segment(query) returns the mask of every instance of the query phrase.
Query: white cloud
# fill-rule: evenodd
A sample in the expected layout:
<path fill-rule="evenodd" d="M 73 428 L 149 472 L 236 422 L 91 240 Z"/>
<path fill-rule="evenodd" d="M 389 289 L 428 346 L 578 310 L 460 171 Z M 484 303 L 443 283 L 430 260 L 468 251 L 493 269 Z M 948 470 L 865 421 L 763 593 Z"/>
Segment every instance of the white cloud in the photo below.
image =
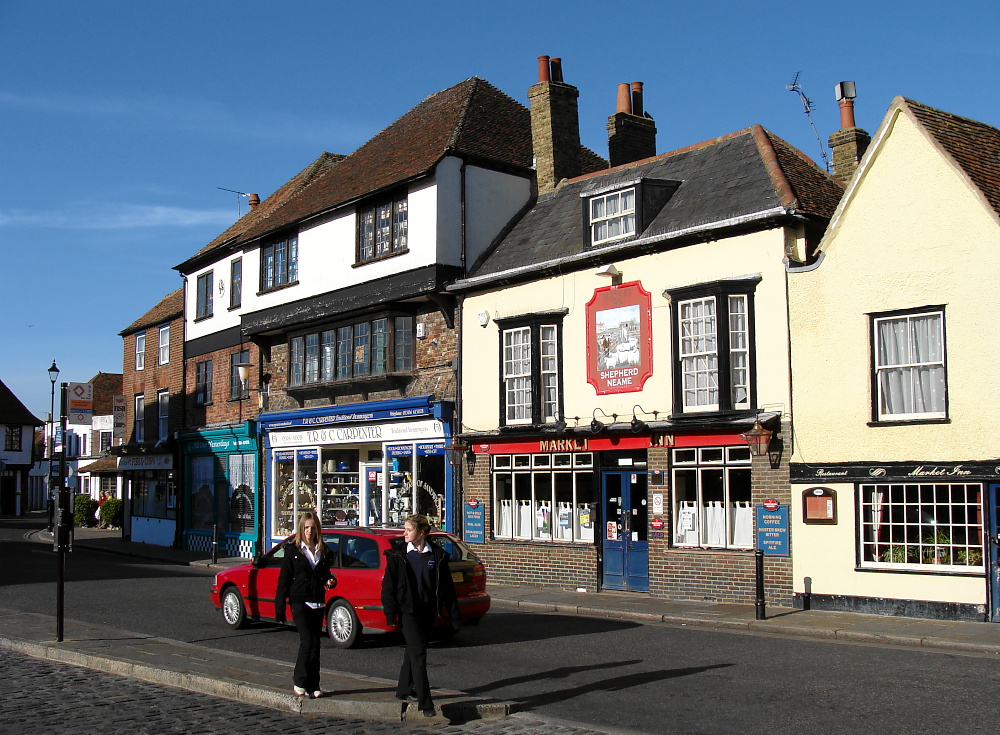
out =
<path fill-rule="evenodd" d="M 100 230 L 105 229 L 125 229 L 159 227 L 170 227 L 213 226 L 228 227 L 235 219 L 233 209 L 199 210 L 174 207 L 121 204 L 102 209 L 68 210 L 49 212 L 8 210 L 0 210 L 0 227 L 12 227 L 27 226 L 39 228 Z"/>
<path fill-rule="evenodd" d="M 198 133 L 209 137 L 275 143 L 289 142 L 316 144 L 326 150 L 349 151 L 375 133 L 375 129 L 329 117 L 309 117 L 297 109 L 294 114 L 255 110 L 234 110 L 214 101 L 196 98 L 178 98 L 159 95 L 125 98 L 86 96 L 62 92 L 40 94 L 23 94 L 0 90 L 0 109 L 91 118 L 110 124 L 147 129 L 171 129 Z"/>

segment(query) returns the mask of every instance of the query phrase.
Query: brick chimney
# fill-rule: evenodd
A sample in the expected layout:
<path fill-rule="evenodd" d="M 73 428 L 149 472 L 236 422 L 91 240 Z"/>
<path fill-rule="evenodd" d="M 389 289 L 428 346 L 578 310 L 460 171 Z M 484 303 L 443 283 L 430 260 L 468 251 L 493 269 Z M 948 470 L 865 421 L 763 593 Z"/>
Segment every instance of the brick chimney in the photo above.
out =
<path fill-rule="evenodd" d="M 841 128 L 829 137 L 828 145 L 833 151 L 833 160 L 834 176 L 844 184 L 852 177 L 860 161 L 871 141 L 871 135 L 856 126 L 854 114 L 854 100 L 856 96 L 855 82 L 845 81 L 836 85 L 836 97 L 839 103 Z"/>
<path fill-rule="evenodd" d="M 643 106 L 643 82 L 633 82 L 630 87 L 628 83 L 619 83 L 616 113 L 608 119 L 607 125 L 610 167 L 614 167 L 656 155 L 656 129 L 653 120 L 644 115 Z"/>
<path fill-rule="evenodd" d="M 561 59 L 538 56 L 538 82 L 528 89 L 533 147 L 538 193 L 542 194 L 552 191 L 562 179 L 578 176 L 581 172 L 578 103 L 579 89 L 563 82 Z"/>

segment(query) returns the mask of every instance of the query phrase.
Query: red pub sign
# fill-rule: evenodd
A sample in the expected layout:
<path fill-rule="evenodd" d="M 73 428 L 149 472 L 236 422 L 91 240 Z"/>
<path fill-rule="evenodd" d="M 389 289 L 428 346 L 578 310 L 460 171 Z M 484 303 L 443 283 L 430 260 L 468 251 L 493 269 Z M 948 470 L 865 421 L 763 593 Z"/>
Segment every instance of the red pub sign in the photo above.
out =
<path fill-rule="evenodd" d="M 637 282 L 598 288 L 586 306 L 587 332 L 587 381 L 594 386 L 598 395 L 641 391 L 644 383 L 652 374 L 651 295 Z"/>

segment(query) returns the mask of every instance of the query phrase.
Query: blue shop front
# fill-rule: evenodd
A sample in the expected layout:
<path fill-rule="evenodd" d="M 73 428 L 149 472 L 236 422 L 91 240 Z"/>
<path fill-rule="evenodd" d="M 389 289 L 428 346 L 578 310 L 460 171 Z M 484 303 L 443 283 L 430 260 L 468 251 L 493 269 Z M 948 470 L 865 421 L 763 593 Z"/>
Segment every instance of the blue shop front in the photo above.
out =
<path fill-rule="evenodd" d="M 269 541 L 273 544 L 293 533 L 297 515 L 306 510 L 317 511 L 325 528 L 365 525 L 401 525 L 410 513 L 425 513 L 436 528 L 453 529 L 453 487 L 457 473 L 447 460 L 445 448 L 450 444 L 452 405 L 422 397 L 269 413 L 259 416 L 259 429 L 263 442 L 267 476 L 265 495 Z"/>
<path fill-rule="evenodd" d="M 259 465 L 259 446 L 254 422 L 247 421 L 237 426 L 187 433 L 180 436 L 183 455 L 185 478 L 184 501 L 185 518 L 184 549 L 211 551 L 213 542 L 217 537 L 219 557 L 234 556 L 250 557 L 261 551 L 260 506 L 258 489 Z"/>

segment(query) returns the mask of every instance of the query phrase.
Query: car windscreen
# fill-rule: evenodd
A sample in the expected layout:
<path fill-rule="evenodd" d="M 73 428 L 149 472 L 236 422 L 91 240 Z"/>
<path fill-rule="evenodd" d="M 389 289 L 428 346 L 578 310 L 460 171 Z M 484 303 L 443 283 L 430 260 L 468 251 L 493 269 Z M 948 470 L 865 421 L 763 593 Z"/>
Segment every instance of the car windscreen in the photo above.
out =
<path fill-rule="evenodd" d="M 481 563 L 478 557 L 461 541 L 457 538 L 448 534 L 438 533 L 433 533 L 427 538 L 430 542 L 441 548 L 448 554 L 452 562 L 462 562 Z M 402 537 L 396 537 L 391 540 L 393 547 L 400 548 L 404 545 L 404 541 Z"/>

